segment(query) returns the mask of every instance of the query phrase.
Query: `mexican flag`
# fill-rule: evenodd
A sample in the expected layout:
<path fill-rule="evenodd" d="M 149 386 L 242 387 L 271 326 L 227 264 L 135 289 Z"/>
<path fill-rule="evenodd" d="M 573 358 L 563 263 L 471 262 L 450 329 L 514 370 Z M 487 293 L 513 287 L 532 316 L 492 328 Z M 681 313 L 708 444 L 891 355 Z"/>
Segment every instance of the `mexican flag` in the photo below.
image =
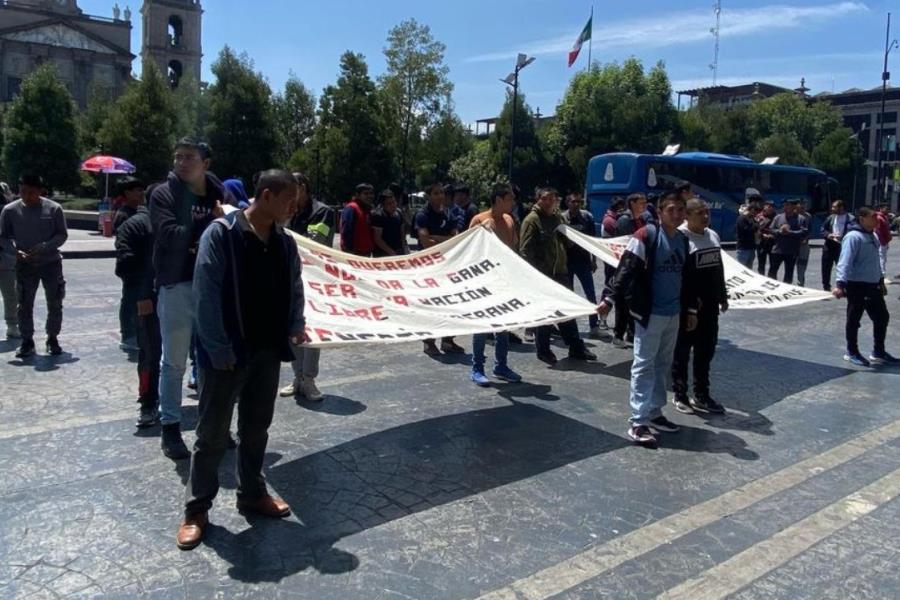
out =
<path fill-rule="evenodd" d="M 591 39 L 592 25 L 592 16 L 591 16 L 576 41 L 572 49 L 568 55 L 568 66 L 571 67 L 577 59 L 584 43 Z"/>

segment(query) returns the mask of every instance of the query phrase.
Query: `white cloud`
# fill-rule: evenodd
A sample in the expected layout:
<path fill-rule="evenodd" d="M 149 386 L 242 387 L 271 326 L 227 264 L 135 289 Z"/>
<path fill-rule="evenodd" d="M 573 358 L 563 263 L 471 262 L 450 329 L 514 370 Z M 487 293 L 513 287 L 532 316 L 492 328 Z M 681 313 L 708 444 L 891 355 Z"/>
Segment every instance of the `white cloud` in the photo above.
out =
<path fill-rule="evenodd" d="M 612 22 L 593 27 L 593 48 L 600 50 L 616 48 L 659 48 L 711 40 L 710 28 L 715 24 L 711 11 L 699 11 L 695 10 L 661 16 Z M 773 5 L 749 9 L 723 10 L 720 32 L 722 37 L 737 37 L 780 30 L 804 27 L 869 10 L 864 3 L 856 1 L 843 1 L 827 4 L 808 6 Z M 536 41 L 514 50 L 507 50 L 467 57 L 466 62 L 486 62 L 512 59 L 521 51 L 531 55 L 562 54 L 571 49 L 577 35 L 576 26 L 570 34 Z M 602 16 L 598 16 L 596 22 L 602 22 Z"/>

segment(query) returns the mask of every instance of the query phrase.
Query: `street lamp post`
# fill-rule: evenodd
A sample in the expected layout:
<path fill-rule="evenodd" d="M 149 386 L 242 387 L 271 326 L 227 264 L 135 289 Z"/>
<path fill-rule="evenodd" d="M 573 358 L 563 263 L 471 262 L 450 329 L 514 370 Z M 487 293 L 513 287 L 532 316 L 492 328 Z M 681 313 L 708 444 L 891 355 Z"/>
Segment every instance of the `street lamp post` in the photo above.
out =
<path fill-rule="evenodd" d="M 535 61 L 535 57 L 529 57 L 525 54 L 519 53 L 514 71 L 501 81 L 509 86 L 513 88 L 513 99 L 508 166 L 508 180 L 511 185 L 513 182 L 513 167 L 517 112 L 518 86 L 518 76 L 520 71 Z"/>
<path fill-rule="evenodd" d="M 883 168 L 885 112 L 886 102 L 886 91 L 887 83 L 890 78 L 890 74 L 888 70 L 888 58 L 890 51 L 898 45 L 897 39 L 890 41 L 890 29 L 891 13 L 887 13 L 887 23 L 885 47 L 883 72 L 882 73 L 882 89 L 881 100 L 880 121 L 876 137 L 876 150 L 878 154 L 876 177 L 876 191 L 874 200 L 878 200 L 877 204 L 883 202 L 886 183 L 884 180 L 885 173 Z"/>
<path fill-rule="evenodd" d="M 853 172 L 853 181 L 851 210 L 855 212 L 857 205 L 857 182 L 858 168 L 855 163 L 854 158 L 855 153 L 854 150 L 858 150 L 860 148 L 859 141 L 859 137 L 866 128 L 866 122 L 863 122 L 859 130 L 850 136 L 850 140 L 855 140 L 856 144 L 855 148 L 851 148 L 849 159 L 850 161 L 850 166 Z"/>

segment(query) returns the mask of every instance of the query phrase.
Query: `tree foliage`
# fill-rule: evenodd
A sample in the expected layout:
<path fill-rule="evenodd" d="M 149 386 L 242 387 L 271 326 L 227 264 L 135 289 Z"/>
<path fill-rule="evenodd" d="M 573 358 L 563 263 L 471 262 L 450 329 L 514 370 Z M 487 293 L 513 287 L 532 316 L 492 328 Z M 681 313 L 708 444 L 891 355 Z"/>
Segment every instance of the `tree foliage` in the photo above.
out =
<path fill-rule="evenodd" d="M 480 202 L 487 201 L 492 186 L 496 183 L 506 181 L 506 176 L 498 171 L 492 157 L 490 140 L 480 140 L 475 143 L 469 152 L 453 161 L 448 172 L 449 177 L 456 181 L 464 182 L 469 186 L 473 199 Z"/>
<path fill-rule="evenodd" d="M 137 169 L 136 175 L 148 181 L 159 181 L 165 178 L 171 166 L 171 155 L 177 118 L 172 94 L 167 81 L 155 65 L 150 63 L 144 67 L 142 79 L 131 83 L 110 109 L 106 120 L 98 134 L 98 140 L 104 152 L 131 161 Z"/>
<path fill-rule="evenodd" d="M 23 81 L 21 92 L 11 104 L 5 117 L 2 152 L 2 162 L 9 181 L 16 181 L 22 173 L 29 172 L 42 175 L 49 189 L 69 190 L 79 183 L 79 165 L 78 136 L 75 107 L 70 93 L 60 80 L 53 64 L 47 63 L 37 69 Z"/>
<path fill-rule="evenodd" d="M 300 150 L 313 133 L 316 125 L 316 112 L 315 97 L 297 77 L 292 75 L 286 83 L 283 92 L 275 96 L 273 100 L 275 117 L 274 121 L 278 138 L 279 149 L 277 157 L 280 163 L 285 163 Z"/>
<path fill-rule="evenodd" d="M 173 90 L 173 99 L 177 117 L 175 128 L 175 138 L 181 138 L 186 136 L 198 139 L 204 138 L 209 114 L 209 95 L 201 83 L 190 74 L 186 74 L 180 81 L 178 87 Z"/>
<path fill-rule="evenodd" d="M 535 187 L 545 183 L 546 162 L 539 138 L 536 131 L 533 112 L 525 101 L 524 94 L 520 91 L 517 97 L 515 139 L 513 158 L 512 181 L 521 188 L 523 195 L 531 196 Z M 508 91 L 505 102 L 490 139 L 491 158 L 494 169 L 508 177 L 510 139 L 512 128 L 514 94 Z"/>
<path fill-rule="evenodd" d="M 416 169 L 417 182 L 422 186 L 434 181 L 446 181 L 450 176 L 450 167 L 455 160 L 467 154 L 473 148 L 473 142 L 471 134 L 459 118 L 452 110 L 452 105 L 448 99 L 438 119 L 428 129 L 422 142 L 420 156 Z"/>
<path fill-rule="evenodd" d="M 845 127 L 841 127 L 827 134 L 814 149 L 811 155 L 811 160 L 814 166 L 837 178 L 840 183 L 841 192 L 847 200 L 853 196 L 852 184 L 854 173 L 860 169 L 864 162 L 864 153 L 861 145 L 851 129 Z"/>
<path fill-rule="evenodd" d="M 392 129 L 392 146 L 396 155 L 400 157 L 401 177 L 405 178 L 408 165 L 417 163 L 418 155 L 414 154 L 410 137 L 418 135 L 440 117 L 443 99 L 449 96 L 453 87 L 448 78 L 449 69 L 444 63 L 445 45 L 434 39 L 428 26 L 420 24 L 414 18 L 402 22 L 390 30 L 384 52 L 386 63 L 386 72 L 380 79 L 388 122 L 398 125 L 396 129 Z"/>
<path fill-rule="evenodd" d="M 246 55 L 237 55 L 226 45 L 211 68 L 216 80 L 209 90 L 210 106 L 207 135 L 214 154 L 212 170 L 224 178 L 239 177 L 249 182 L 257 172 L 273 167 L 276 147 L 272 101 L 270 87 L 261 74 L 256 72 L 252 63 Z"/>
<path fill-rule="evenodd" d="M 671 86 L 663 63 L 658 63 L 646 74 L 641 62 L 633 57 L 621 64 L 615 63 L 597 66 L 577 74 L 572 79 L 562 100 L 557 108 L 555 131 L 550 139 L 554 149 L 564 155 L 577 181 L 583 181 L 588 161 L 594 155 L 613 151 L 660 152 L 670 141 L 677 126 L 677 113 L 671 102 Z"/>
<path fill-rule="evenodd" d="M 336 199 L 345 199 L 351 195 L 356 184 L 366 182 L 379 186 L 386 186 L 392 179 L 392 156 L 386 141 L 385 122 L 374 83 L 368 75 L 368 68 L 363 55 L 347 51 L 343 54 L 340 61 L 340 74 L 335 85 L 327 85 L 320 99 L 319 124 L 309 149 L 318 148 L 320 152 L 320 166 L 323 176 L 323 187 L 329 195 Z M 307 155 L 303 162 L 309 165 L 311 156 Z"/>

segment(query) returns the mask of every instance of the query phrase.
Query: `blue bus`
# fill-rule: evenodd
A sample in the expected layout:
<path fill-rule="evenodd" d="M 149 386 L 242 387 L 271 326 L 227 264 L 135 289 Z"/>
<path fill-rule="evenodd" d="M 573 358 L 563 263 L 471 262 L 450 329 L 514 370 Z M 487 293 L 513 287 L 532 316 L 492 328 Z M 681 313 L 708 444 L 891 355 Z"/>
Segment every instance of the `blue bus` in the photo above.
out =
<path fill-rule="evenodd" d="M 821 171 L 805 167 L 759 164 L 746 157 L 702 152 L 688 152 L 669 156 L 628 153 L 612 153 L 595 156 L 590 160 L 587 171 L 585 197 L 595 220 L 600 222 L 612 199 L 617 196 L 624 197 L 631 193 L 660 194 L 675 187 L 681 181 L 691 182 L 695 193 L 709 203 L 711 216 L 711 228 L 718 232 L 723 241 L 734 241 L 739 206 L 744 203 L 746 188 L 755 188 L 779 209 L 786 199 L 799 199 L 804 201 L 807 210 L 813 217 L 810 227 L 810 236 L 818 236 L 823 221 L 829 213 L 831 201 L 836 191 L 836 182 Z"/>

